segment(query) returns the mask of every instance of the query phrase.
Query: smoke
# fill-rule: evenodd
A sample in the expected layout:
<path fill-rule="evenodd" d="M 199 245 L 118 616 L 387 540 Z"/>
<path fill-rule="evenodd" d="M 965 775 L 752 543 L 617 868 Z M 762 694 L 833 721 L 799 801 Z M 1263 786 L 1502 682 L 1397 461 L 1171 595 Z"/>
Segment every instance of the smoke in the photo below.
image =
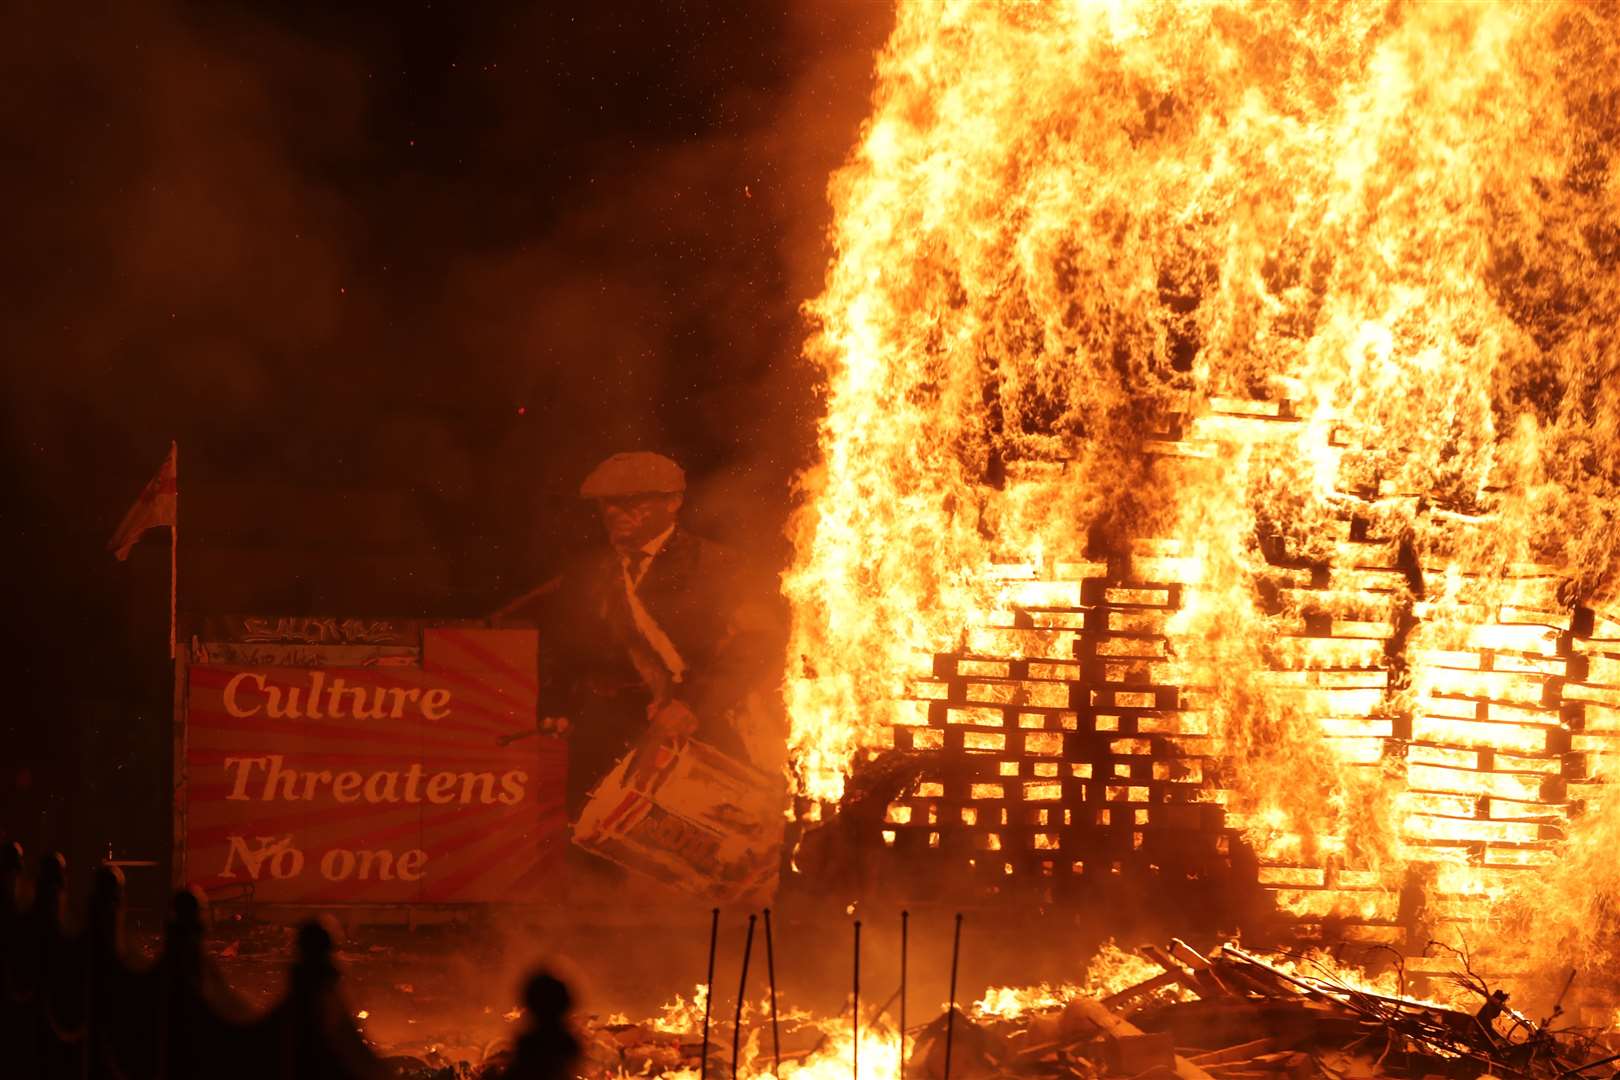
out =
<path fill-rule="evenodd" d="M 116 568 L 100 546 L 174 438 L 181 445 L 181 610 L 196 614 L 239 609 L 478 615 L 541 580 L 596 528 L 572 497 L 580 476 L 599 458 L 628 447 L 663 450 L 689 467 L 694 522 L 724 540 L 752 542 L 767 572 L 779 566 L 789 476 L 810 453 L 815 400 L 798 307 L 825 265 L 826 177 L 846 153 L 869 97 L 871 60 L 890 13 L 850 2 L 803 17 L 746 5 L 561 13 L 519 4 L 405 12 L 148 2 L 83 16 L 42 4 L 20 16 L 6 63 L 4 194 L 13 218 L 3 440 L 25 549 L 27 626 L 10 631 L 30 688 L 18 711 L 117 711 L 137 699 L 151 746 L 127 748 L 127 758 L 156 755 L 167 708 L 161 649 L 166 566 L 154 539 Z M 18 722 L 24 758 L 71 760 L 79 750 Z M 92 677 L 78 670 L 85 654 L 102 659 Z"/>
<path fill-rule="evenodd" d="M 187 410 L 208 411 L 207 427 L 241 427 L 279 379 L 335 333 L 347 256 L 337 195 L 312 182 L 286 157 L 277 100 L 308 95 L 323 78 L 332 82 L 324 107 L 308 116 L 311 151 L 340 144 L 355 135 L 362 93 L 338 58 L 277 35 L 259 35 L 253 54 L 214 45 L 167 9 L 123 7 L 85 25 L 42 6 L 31 12 L 7 64 L 7 80 L 19 90 L 4 104 L 10 168 L 3 183 L 18 226 L 9 285 L 17 314 L 6 372 L 7 440 L 26 465 L 17 472 L 35 496 L 73 492 L 88 501 L 138 491 L 140 470 L 154 468 Z M 107 465 L 132 453 L 128 471 Z M 116 501 L 96 516 L 116 520 Z"/>
<path fill-rule="evenodd" d="M 271 476 L 311 484 L 423 488 L 474 512 L 483 500 L 511 505 L 516 485 L 564 495 L 599 457 L 630 444 L 668 449 L 699 473 L 763 460 L 783 478 L 804 453 L 776 432 L 805 430 L 812 410 L 807 371 L 793 370 L 802 333 L 797 308 L 824 260 L 825 176 L 844 154 L 863 109 L 881 19 L 854 4 L 809 22 L 752 9 L 646 13 L 639 23 L 522 9 L 445 20 L 222 13 L 153 3 L 119 10 L 92 26 L 36 10 L 7 77 L 25 89 L 6 105 L 13 161 L 6 192 L 22 213 L 14 295 L 26 315 L 8 367 L 7 438 L 36 494 L 94 483 L 77 521 L 113 521 L 173 435 L 196 468 L 234 483 Z"/>

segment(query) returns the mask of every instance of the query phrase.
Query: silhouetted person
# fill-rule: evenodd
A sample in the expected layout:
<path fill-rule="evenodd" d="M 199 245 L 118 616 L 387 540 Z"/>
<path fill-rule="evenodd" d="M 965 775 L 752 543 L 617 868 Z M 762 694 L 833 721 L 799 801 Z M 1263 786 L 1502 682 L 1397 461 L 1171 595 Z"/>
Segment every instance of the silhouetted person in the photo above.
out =
<path fill-rule="evenodd" d="M 221 1075 L 221 1068 L 236 1069 L 235 1075 L 252 1076 L 252 1071 L 239 1064 L 242 1038 L 250 1029 L 252 1010 L 229 986 L 216 964 L 204 953 L 208 910 L 206 895 L 194 885 L 177 891 L 171 903 L 161 960 L 157 968 L 159 1019 L 157 1045 L 158 1074 L 170 1080 L 210 1080 Z"/>
<path fill-rule="evenodd" d="M 141 1059 L 142 1039 L 130 1037 L 130 1027 L 144 1024 L 150 1028 L 150 1016 L 139 1009 L 150 1001 L 140 1001 L 142 980 L 136 980 L 127 963 L 125 952 L 125 878 L 119 867 L 103 864 L 96 870 L 85 926 L 89 985 L 85 1000 L 89 1044 L 85 1075 L 91 1080 L 107 1080 L 141 1073 L 133 1064 Z"/>
<path fill-rule="evenodd" d="M 21 1076 L 42 1075 L 59 1061 L 60 1041 L 53 1037 L 49 1020 L 52 984 L 53 962 L 61 959 L 66 880 L 65 857 L 53 852 L 40 859 L 35 877 L 32 904 L 13 918 L 5 952 L 0 957 L 5 966 L 4 987 L 7 997 L 0 1009 L 0 1035 L 6 1042 L 4 1062 Z"/>
<path fill-rule="evenodd" d="M 305 922 L 298 930 L 296 959 L 290 972 L 287 996 L 272 1012 L 268 1021 L 277 1045 L 274 1050 L 279 1066 L 276 1075 L 287 1080 L 356 1080 L 380 1076 L 380 1065 L 356 1027 L 337 990 L 340 974 L 334 960 L 337 927 L 329 915 Z"/>
<path fill-rule="evenodd" d="M 41 858 L 35 882 L 35 894 L 30 916 L 40 924 L 60 929 L 65 916 L 67 876 L 66 859 L 62 854 L 53 852 Z"/>
<path fill-rule="evenodd" d="M 26 910 L 23 905 L 23 867 L 24 853 L 20 844 L 14 841 L 6 841 L 0 848 L 0 993 L 4 993 L 7 987 L 19 985 L 20 973 L 11 970 L 19 965 L 23 947 L 22 942 L 26 918 Z"/>
<path fill-rule="evenodd" d="M 572 1007 L 572 996 L 566 984 L 551 974 L 543 971 L 530 977 L 523 990 L 523 1001 L 529 1022 L 517 1042 L 513 1060 L 504 1073 L 501 1080 L 565 1080 L 572 1076 L 582 1048 L 569 1026 L 567 1017 Z"/>
<path fill-rule="evenodd" d="M 163 983 L 164 1016 L 159 1031 L 158 1061 L 161 1074 L 177 1080 L 191 1080 L 212 1075 L 211 1070 L 226 1049 L 209 1002 L 224 985 L 204 954 L 206 899 L 200 890 L 189 888 L 177 891 L 172 900 L 160 966 Z"/>
<path fill-rule="evenodd" d="M 0 848 L 0 1052 L 21 1075 L 28 1068 L 38 1068 L 34 1056 L 35 1044 L 29 1010 L 33 985 L 31 977 L 24 974 L 25 910 L 22 905 L 23 851 L 21 844 L 8 840 Z"/>
<path fill-rule="evenodd" d="M 7 840 L 0 844 L 0 920 L 8 920 L 20 911 L 20 889 L 24 854 L 22 846 L 16 841 Z"/>
<path fill-rule="evenodd" d="M 96 870 L 88 906 L 87 927 L 91 934 L 98 956 L 110 960 L 121 962 L 123 957 L 125 918 L 125 904 L 126 882 L 122 870 L 117 866 L 102 864 Z"/>

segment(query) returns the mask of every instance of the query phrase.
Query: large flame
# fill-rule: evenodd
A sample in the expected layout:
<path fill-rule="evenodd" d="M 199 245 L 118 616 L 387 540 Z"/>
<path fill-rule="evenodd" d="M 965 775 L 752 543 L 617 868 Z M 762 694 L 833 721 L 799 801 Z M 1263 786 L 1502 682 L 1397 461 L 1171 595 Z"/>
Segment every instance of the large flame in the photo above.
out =
<path fill-rule="evenodd" d="M 1590 937 L 1567 919 L 1556 926 L 1480 850 L 1540 863 L 1549 803 L 1561 831 L 1574 795 L 1549 795 L 1546 732 L 1573 729 L 1546 687 L 1585 681 L 1583 751 L 1600 765 L 1620 720 L 1620 677 L 1602 642 L 1620 535 L 1620 345 L 1620 22 L 1611 7 L 1570 4 L 987 3 L 965 0 L 905 0 L 879 64 L 874 108 L 850 163 L 833 179 L 834 251 L 809 352 L 826 377 L 820 465 L 805 475 L 786 592 L 794 607 L 788 695 L 797 786 L 809 798 L 836 801 L 852 764 L 907 719 L 908 687 L 938 652 L 972 653 L 1021 606 L 1078 606 L 1069 565 L 1126 553 L 1147 579 L 1184 585 L 1162 666 L 1189 694 L 1195 723 L 1228 762 L 1222 796 L 1257 848 L 1278 865 L 1361 867 L 1386 885 L 1416 859 L 1442 863 L 1446 894 L 1512 904 L 1551 941 Z M 1618 882 L 1594 851 L 1620 823 L 1597 798 L 1563 843 L 1587 848 L 1559 863 L 1606 888 Z M 1588 642 L 1581 672 L 1568 667 L 1574 632 Z M 1578 626 L 1577 608 L 1597 609 L 1596 629 Z"/>

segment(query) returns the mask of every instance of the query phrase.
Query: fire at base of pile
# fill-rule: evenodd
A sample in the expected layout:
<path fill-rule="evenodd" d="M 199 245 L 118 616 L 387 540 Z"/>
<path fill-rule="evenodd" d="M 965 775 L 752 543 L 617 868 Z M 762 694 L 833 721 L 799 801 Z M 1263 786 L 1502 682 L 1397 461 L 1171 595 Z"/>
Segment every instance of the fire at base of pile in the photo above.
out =
<path fill-rule="evenodd" d="M 1055 905 L 1089 896 L 1210 896 L 1259 887 L 1308 939 L 1383 942 L 1419 965 L 1431 935 L 1470 952 L 1493 978 L 1515 976 L 1551 1001 L 1571 965 L 1590 975 L 1620 966 L 1619 803 L 1601 781 L 1620 759 L 1620 389 L 1620 232 L 1620 21 L 1602 4 L 985 3 L 904 0 L 877 66 L 872 115 L 833 183 L 832 257 L 806 352 L 825 382 L 818 464 L 804 475 L 785 590 L 794 612 L 786 693 L 802 815 L 825 817 L 887 750 L 927 760 L 915 787 L 857 799 L 861 844 L 925 865 L 946 888 Z M 801 856 L 837 866 L 807 838 Z"/>
<path fill-rule="evenodd" d="M 990 989 L 978 1002 L 906 1030 L 903 1074 L 900 1033 L 893 1018 L 895 1000 L 861 1007 L 858 1063 L 852 1013 L 818 1019 L 798 1010 L 780 1015 L 781 1059 L 773 1049 L 768 999 L 744 1009 L 737 1075 L 751 1079 L 771 1076 L 805 1080 L 1016 1077 L 1086 1080 L 1121 1077 L 1197 1080 L 1304 1080 L 1309 1077 L 1505 1077 L 1558 1080 L 1599 1069 L 1616 1051 L 1612 1032 L 1574 1027 L 1557 1005 L 1541 1020 L 1522 1015 L 1489 984 L 1467 975 L 1448 982 L 1436 1000 L 1407 996 L 1399 971 L 1375 980 L 1322 954 L 1263 957 L 1229 944 L 1204 955 L 1177 939 L 1166 948 L 1146 947 L 1135 956 L 1106 945 L 1080 984 Z M 696 1077 L 702 1070 L 704 1000 L 702 987 L 690 1001 L 678 997 L 658 1018 L 635 1024 L 620 1016 L 590 1023 L 586 1075 Z M 707 1076 L 730 1076 L 732 1027 L 717 1022 L 711 1026 Z"/>
<path fill-rule="evenodd" d="M 811 821 L 797 864 L 810 875 L 900 893 L 899 900 L 951 894 L 954 902 L 1048 909 L 1151 911 L 1176 932 L 1211 933 L 1239 927 L 1254 940 L 1390 946 L 1415 980 L 1456 974 L 1461 953 L 1516 993 L 1550 1000 L 1573 962 L 1597 969 L 1610 920 L 1583 886 L 1604 877 L 1610 773 L 1620 742 L 1620 614 L 1572 603 L 1569 579 L 1547 565 L 1502 565 L 1481 548 L 1479 520 L 1430 508 L 1417 514 L 1421 533 L 1408 529 L 1415 495 L 1343 492 L 1338 511 L 1307 534 L 1232 535 L 1226 559 L 1246 558 L 1241 602 L 1260 605 L 1256 640 L 1226 641 L 1221 611 L 1237 601 L 1210 581 L 1213 555 L 1179 539 L 1081 537 L 1072 555 L 993 563 L 982 571 L 993 593 L 984 623 L 962 627 L 959 647 L 933 655 L 928 674 L 904 677 L 886 751 L 863 754 L 836 811 L 804 800 L 799 813 Z M 1293 409 L 1260 402 L 1216 402 L 1204 416 L 1168 418 L 1144 451 L 1145 475 L 1171 491 L 1237 459 L 1289 453 L 1337 431 L 1315 432 Z M 1062 466 L 1010 466 L 1003 490 L 1016 501 L 1061 484 Z M 1578 1004 L 1606 1016 L 1617 988 L 1587 975 Z M 1254 725 L 1235 740 L 1217 718 L 1238 712 Z M 1534 935 L 1535 954 L 1513 928 L 1548 923 L 1561 931 Z"/>

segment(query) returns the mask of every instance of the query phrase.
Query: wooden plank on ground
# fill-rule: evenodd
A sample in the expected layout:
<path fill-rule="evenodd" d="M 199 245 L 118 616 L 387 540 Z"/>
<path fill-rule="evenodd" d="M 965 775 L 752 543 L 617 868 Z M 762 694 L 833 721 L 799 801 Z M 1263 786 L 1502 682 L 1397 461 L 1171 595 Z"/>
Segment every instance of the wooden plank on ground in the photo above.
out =
<path fill-rule="evenodd" d="M 1145 1034 L 1141 1029 L 1119 1017 L 1093 998 L 1077 997 L 1069 1002 L 1064 1012 L 1068 1015 L 1082 1018 L 1114 1038 L 1137 1037 Z M 1215 1080 L 1208 1072 L 1179 1055 L 1174 1055 L 1174 1069 L 1179 1080 Z"/>

